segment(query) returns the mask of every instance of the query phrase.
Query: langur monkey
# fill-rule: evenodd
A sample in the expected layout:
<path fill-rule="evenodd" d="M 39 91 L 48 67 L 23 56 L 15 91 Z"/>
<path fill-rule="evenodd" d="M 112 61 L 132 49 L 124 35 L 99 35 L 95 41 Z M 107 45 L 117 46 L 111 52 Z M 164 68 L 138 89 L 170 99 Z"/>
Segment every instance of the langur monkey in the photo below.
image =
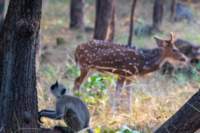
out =
<path fill-rule="evenodd" d="M 89 125 L 90 115 L 87 106 L 82 100 L 77 97 L 70 95 L 69 94 L 69 89 L 67 89 L 63 86 L 65 85 L 59 84 L 56 80 L 56 83 L 51 86 L 50 89 L 52 93 L 56 98 L 56 105 L 55 110 L 41 110 L 39 113 L 39 120 L 41 123 L 41 117 L 45 117 L 57 120 L 63 119 L 68 126 L 72 131 L 73 132 L 77 132 L 83 129 L 88 128 L 87 132 L 92 133 L 93 131 L 87 127 L 89 127 Z"/>

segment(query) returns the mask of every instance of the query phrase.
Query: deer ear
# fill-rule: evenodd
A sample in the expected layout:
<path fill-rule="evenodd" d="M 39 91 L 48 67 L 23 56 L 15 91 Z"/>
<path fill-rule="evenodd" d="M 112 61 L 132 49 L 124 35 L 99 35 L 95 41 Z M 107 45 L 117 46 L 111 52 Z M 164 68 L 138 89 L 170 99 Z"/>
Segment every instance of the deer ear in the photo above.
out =
<path fill-rule="evenodd" d="M 164 41 L 158 37 L 156 36 L 154 36 L 154 38 L 156 42 L 156 43 L 158 46 L 159 47 L 164 47 Z"/>

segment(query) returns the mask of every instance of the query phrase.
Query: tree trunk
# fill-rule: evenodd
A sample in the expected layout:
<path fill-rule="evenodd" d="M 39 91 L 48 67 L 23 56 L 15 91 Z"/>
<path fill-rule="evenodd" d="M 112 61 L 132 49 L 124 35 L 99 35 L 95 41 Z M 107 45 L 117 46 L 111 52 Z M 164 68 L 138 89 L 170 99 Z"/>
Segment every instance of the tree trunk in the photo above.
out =
<path fill-rule="evenodd" d="M 170 18 L 172 22 L 174 19 L 174 17 L 176 13 L 176 0 L 172 0 L 171 3 L 171 13 Z"/>
<path fill-rule="evenodd" d="M 70 28 L 73 29 L 81 29 L 81 31 L 84 27 L 84 4 L 85 0 L 71 0 L 70 9 Z"/>
<path fill-rule="evenodd" d="M 112 13 L 111 19 L 109 24 L 107 32 L 107 36 L 106 36 L 105 40 L 109 41 L 113 41 L 114 40 L 115 26 L 115 0 L 114 0 L 113 4 Z"/>
<path fill-rule="evenodd" d="M 130 21 L 130 25 L 129 29 L 130 27 L 129 32 L 128 45 L 130 47 L 131 47 L 132 41 L 133 32 L 134 28 L 134 19 L 135 9 L 137 1 L 138 0 L 133 0 L 132 6 L 131 9 Z"/>
<path fill-rule="evenodd" d="M 155 0 L 153 10 L 153 29 L 157 31 L 160 31 L 160 29 L 162 22 L 163 18 L 164 6 L 164 0 Z"/>
<path fill-rule="evenodd" d="M 106 40 L 111 41 L 114 39 L 115 21 L 115 0 L 96 0 L 96 17 L 95 24 L 94 39 L 102 40 Z"/>
<path fill-rule="evenodd" d="M 5 3 L 5 0 L 0 0 L 0 31 L 1 31 L 4 19 Z"/>
<path fill-rule="evenodd" d="M 38 110 L 37 103 L 36 78 L 35 65 L 35 60 L 36 48 L 40 26 L 41 12 L 42 0 L 10 0 L 8 10 L 4 24 L 3 29 L 3 34 L 0 42 L 4 50 L 3 65 L 2 80 L 0 98 L 0 129 L 2 129 L 4 133 L 18 132 L 22 133 L 37 132 L 37 114 Z"/>
<path fill-rule="evenodd" d="M 4 14 L 5 8 L 4 10 L 5 6 L 5 0 L 0 0 L 0 39 L 1 37 L 0 42 L 0 84 L 1 86 L 2 73 L 3 69 L 2 71 L 3 67 L 3 61 L 2 63 L 3 59 L 3 46 L 1 42 L 2 40 L 2 34 L 3 36 L 2 30 L 4 19 Z M 1 90 L 0 88 L 0 92 L 1 94 Z"/>
<path fill-rule="evenodd" d="M 200 90 L 190 98 L 172 117 L 163 124 L 160 128 L 155 131 L 155 133 L 193 133 L 199 129 L 200 129 Z"/>

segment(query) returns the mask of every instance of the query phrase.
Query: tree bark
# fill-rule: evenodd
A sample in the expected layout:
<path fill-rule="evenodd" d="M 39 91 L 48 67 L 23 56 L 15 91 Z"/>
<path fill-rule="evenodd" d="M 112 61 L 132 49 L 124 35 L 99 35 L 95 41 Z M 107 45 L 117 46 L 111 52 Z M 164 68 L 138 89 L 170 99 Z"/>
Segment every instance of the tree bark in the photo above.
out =
<path fill-rule="evenodd" d="M 156 133 L 193 133 L 199 129 L 200 129 L 200 90 L 192 96 L 175 114 L 169 119 L 159 128 L 154 132 Z"/>
<path fill-rule="evenodd" d="M 35 65 L 35 60 L 36 48 L 40 26 L 41 12 L 42 4 L 42 0 L 10 0 L 8 10 L 4 24 L 3 29 L 3 33 L 1 37 L 0 42 L 3 47 L 4 54 L 3 59 L 3 65 L 2 80 L 0 98 L 0 130 L 1 128 L 3 133 L 19 132 L 22 133 L 33 133 L 37 132 L 37 118 L 38 120 L 37 114 L 38 110 L 37 103 L 36 78 Z"/>
<path fill-rule="evenodd" d="M 96 0 L 96 15 L 95 24 L 94 39 L 102 40 L 106 40 L 111 41 L 114 39 L 115 25 L 115 0 Z"/>
<path fill-rule="evenodd" d="M 0 31 L 1 31 L 4 19 L 5 3 L 5 0 L 0 0 Z"/>
<path fill-rule="evenodd" d="M 172 0 L 171 3 L 171 13 L 170 18 L 172 22 L 174 19 L 174 17 L 176 13 L 176 0 Z"/>
<path fill-rule="evenodd" d="M 134 17 L 135 11 L 137 0 L 133 0 L 132 6 L 131 9 L 130 21 L 129 34 L 128 42 L 128 46 L 131 47 L 132 43 L 132 39 L 134 27 Z"/>
<path fill-rule="evenodd" d="M 4 14 L 5 8 L 4 10 L 5 6 L 5 0 L 0 0 L 0 39 L 1 37 L 0 42 L 2 41 L 2 35 L 3 35 L 2 31 L 4 19 Z M 3 59 L 3 46 L 1 42 L 0 44 L 0 84 L 1 86 L 2 73 L 3 69 L 2 71 L 3 67 L 3 61 L 2 63 Z M 0 92 L 1 94 L 1 90 L 0 88 Z"/>
<path fill-rule="evenodd" d="M 71 0 L 70 7 L 70 28 L 73 29 L 79 29 L 83 30 L 84 26 L 84 4 L 85 0 Z"/>
<path fill-rule="evenodd" d="M 109 24 L 106 38 L 107 41 L 113 41 L 114 40 L 115 28 L 115 0 L 113 1 L 112 14 L 111 19 Z"/>
<path fill-rule="evenodd" d="M 162 22 L 163 18 L 164 6 L 164 0 L 155 0 L 153 10 L 153 29 L 157 31 L 160 31 L 160 29 Z"/>

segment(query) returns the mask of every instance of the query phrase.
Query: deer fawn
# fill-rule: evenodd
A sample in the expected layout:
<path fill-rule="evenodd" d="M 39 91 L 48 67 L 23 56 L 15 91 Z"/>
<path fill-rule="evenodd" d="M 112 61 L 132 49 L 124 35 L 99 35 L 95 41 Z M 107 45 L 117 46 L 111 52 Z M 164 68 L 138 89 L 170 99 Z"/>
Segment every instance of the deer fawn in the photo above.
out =
<path fill-rule="evenodd" d="M 157 38 L 159 37 L 154 37 L 157 43 L 158 47 L 153 49 L 145 49 L 129 48 L 121 45 L 113 44 L 109 42 L 94 40 L 84 44 L 80 45 L 76 48 L 75 55 L 75 59 L 80 68 L 81 73 L 79 77 L 75 81 L 74 90 L 79 90 L 80 86 L 90 70 L 94 69 L 101 72 L 108 72 L 119 75 L 117 82 L 115 94 L 116 98 L 119 95 L 120 91 L 124 84 L 125 81 L 127 85 L 131 82 L 130 77 L 137 75 L 144 75 L 151 72 L 158 70 L 166 61 L 173 63 L 181 63 L 186 62 L 187 58 L 174 46 L 174 36 L 171 32 L 170 39 L 166 40 Z"/>

